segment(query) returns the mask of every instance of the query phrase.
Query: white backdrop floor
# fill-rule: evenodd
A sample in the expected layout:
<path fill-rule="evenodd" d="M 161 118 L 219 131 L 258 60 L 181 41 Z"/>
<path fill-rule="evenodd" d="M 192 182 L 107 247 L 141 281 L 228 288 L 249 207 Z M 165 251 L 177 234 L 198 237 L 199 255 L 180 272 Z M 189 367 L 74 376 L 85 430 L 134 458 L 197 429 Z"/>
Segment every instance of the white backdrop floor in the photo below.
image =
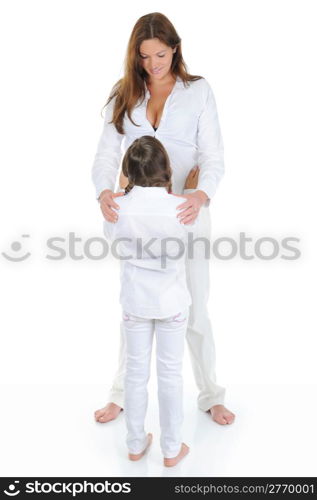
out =
<path fill-rule="evenodd" d="M 131 463 L 127 458 L 125 443 L 125 424 L 123 412 L 117 420 L 107 424 L 99 424 L 94 421 L 93 412 L 105 402 L 105 387 L 101 385 L 1 385 L 1 476 L 50 476 L 101 477 L 130 476 L 317 476 L 317 438 L 316 425 L 317 395 L 316 386 L 263 385 L 259 386 L 227 386 L 227 404 L 237 415 L 235 423 L 230 426 L 220 426 L 212 421 L 210 417 L 197 409 L 195 391 L 185 392 L 185 406 L 184 439 L 191 448 L 190 454 L 174 469 L 163 468 L 159 442 L 158 412 L 155 388 L 150 388 L 151 395 L 147 418 L 147 430 L 154 432 L 154 442 L 148 455 L 139 463 Z"/>

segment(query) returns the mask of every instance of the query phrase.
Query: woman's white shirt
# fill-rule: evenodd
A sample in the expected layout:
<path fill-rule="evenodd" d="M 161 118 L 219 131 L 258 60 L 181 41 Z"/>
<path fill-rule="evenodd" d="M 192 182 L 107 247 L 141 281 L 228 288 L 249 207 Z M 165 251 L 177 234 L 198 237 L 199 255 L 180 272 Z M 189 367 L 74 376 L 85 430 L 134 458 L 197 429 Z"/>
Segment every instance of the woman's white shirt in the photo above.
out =
<path fill-rule="evenodd" d="M 189 83 L 187 87 L 178 76 L 172 91 L 166 100 L 160 122 L 156 132 L 146 117 L 146 109 L 150 94 L 145 84 L 146 94 L 143 102 L 139 101 L 132 112 L 132 120 L 140 126 L 134 125 L 126 115 L 123 122 L 125 134 L 119 134 L 113 124 L 108 122 L 112 120 L 114 99 L 106 106 L 103 128 L 92 167 L 92 179 L 95 186 L 97 199 L 103 190 L 108 189 L 114 191 L 121 161 L 126 150 L 135 139 L 145 135 L 156 137 L 164 146 L 168 153 L 173 174 L 172 179 L 173 192 L 182 195 L 186 178 L 190 170 L 197 164 L 200 168 L 199 177 L 197 189 L 204 191 L 208 197 L 208 204 L 215 193 L 220 180 L 224 173 L 224 159 L 223 142 L 214 95 L 209 83 L 203 78 Z"/>
<path fill-rule="evenodd" d="M 104 219 L 104 233 L 111 245 L 111 252 L 114 257 L 120 259 L 121 277 L 120 303 L 125 311 L 131 314 L 146 318 L 165 318 L 177 313 L 191 304 L 191 297 L 187 287 L 185 262 L 187 249 L 188 234 L 194 228 L 196 223 L 189 225 L 181 224 L 176 215 L 180 212 L 175 208 L 186 200 L 168 193 L 164 187 L 148 187 L 134 186 L 128 194 L 115 199 L 120 207 L 117 211 L 119 215 L 117 223 L 111 223 Z"/>

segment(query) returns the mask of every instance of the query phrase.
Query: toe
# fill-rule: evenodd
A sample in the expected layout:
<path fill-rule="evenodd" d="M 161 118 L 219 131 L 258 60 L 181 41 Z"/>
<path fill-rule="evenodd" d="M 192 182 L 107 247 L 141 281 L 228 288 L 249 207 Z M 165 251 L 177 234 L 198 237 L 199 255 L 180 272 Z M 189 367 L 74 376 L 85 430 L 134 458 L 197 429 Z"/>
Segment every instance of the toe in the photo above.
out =
<path fill-rule="evenodd" d="M 217 420 L 216 420 L 219 424 L 224 425 L 228 424 L 227 423 L 227 421 L 225 417 L 223 416 L 219 416 Z"/>
<path fill-rule="evenodd" d="M 98 420 L 100 422 L 107 422 L 113 419 L 114 419 L 114 417 L 108 413 L 104 413 Z"/>
<path fill-rule="evenodd" d="M 224 415 L 222 414 L 218 414 L 214 412 L 211 412 L 212 419 L 217 423 L 221 425 L 226 425 L 227 423 L 227 421 Z"/>
<path fill-rule="evenodd" d="M 226 419 L 228 423 L 229 424 L 230 424 L 234 421 L 235 417 L 235 415 L 231 413 L 231 414 L 226 415 Z"/>

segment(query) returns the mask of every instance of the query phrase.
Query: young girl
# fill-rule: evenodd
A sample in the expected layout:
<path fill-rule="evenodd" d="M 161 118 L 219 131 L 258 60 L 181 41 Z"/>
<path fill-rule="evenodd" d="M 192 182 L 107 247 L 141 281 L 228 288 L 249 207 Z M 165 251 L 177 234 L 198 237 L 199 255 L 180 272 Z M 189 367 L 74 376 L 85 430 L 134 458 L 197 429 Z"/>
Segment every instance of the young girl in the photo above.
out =
<path fill-rule="evenodd" d="M 119 220 L 115 224 L 104 220 L 104 232 L 107 238 L 116 244 L 111 247 L 119 255 L 121 267 L 121 284 L 120 301 L 123 309 L 122 314 L 123 327 L 127 349 L 126 369 L 124 383 L 124 405 L 127 428 L 127 442 L 130 460 L 138 460 L 144 455 L 152 440 L 152 434 L 145 434 L 144 423 L 148 402 L 147 385 L 149 378 L 153 335 L 156 334 L 156 351 L 159 411 L 161 434 L 160 443 L 164 458 L 164 465 L 168 467 L 174 466 L 189 452 L 189 448 L 181 439 L 181 425 L 183 420 L 182 385 L 182 364 L 185 336 L 188 320 L 188 311 L 191 299 L 186 282 L 185 260 L 187 232 L 191 226 L 182 224 L 177 217 L 176 207 L 183 201 L 171 193 L 171 170 L 167 153 L 160 141 L 151 136 L 144 136 L 137 139 L 129 146 L 123 159 L 122 169 L 129 182 L 125 190 L 125 195 L 117 198 L 120 214 Z"/>

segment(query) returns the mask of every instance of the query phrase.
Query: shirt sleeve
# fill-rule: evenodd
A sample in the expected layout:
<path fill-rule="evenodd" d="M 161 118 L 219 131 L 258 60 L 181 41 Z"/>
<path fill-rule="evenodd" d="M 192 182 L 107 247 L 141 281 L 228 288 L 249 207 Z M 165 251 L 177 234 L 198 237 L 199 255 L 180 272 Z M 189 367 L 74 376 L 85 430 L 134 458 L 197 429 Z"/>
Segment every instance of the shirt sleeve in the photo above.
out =
<path fill-rule="evenodd" d="M 209 199 L 207 205 L 208 206 L 217 189 L 219 183 L 224 173 L 224 154 L 223 141 L 218 116 L 216 104 L 213 92 L 207 81 L 207 95 L 205 105 L 199 117 L 197 138 L 198 152 L 198 165 L 200 169 L 197 189 L 205 192 Z"/>
<path fill-rule="evenodd" d="M 102 191 L 106 189 L 114 191 L 116 178 L 121 161 L 122 154 L 121 151 L 121 145 L 124 135 L 119 133 L 116 129 L 113 123 L 109 123 L 112 119 L 115 97 L 107 105 L 105 108 L 105 113 L 103 129 L 100 137 L 91 172 L 93 182 L 95 186 L 97 199 Z"/>

